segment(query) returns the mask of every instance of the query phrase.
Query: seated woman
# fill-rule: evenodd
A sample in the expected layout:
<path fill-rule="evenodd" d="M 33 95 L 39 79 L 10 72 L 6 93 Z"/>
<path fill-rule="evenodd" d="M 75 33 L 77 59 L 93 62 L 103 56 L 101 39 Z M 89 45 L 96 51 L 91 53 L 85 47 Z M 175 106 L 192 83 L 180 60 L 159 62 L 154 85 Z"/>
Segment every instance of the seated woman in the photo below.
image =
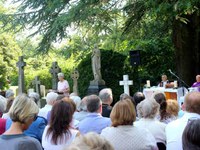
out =
<path fill-rule="evenodd" d="M 44 131 L 42 139 L 42 145 L 44 149 L 45 150 L 61 150 L 64 148 L 62 147 L 67 147 L 75 138 L 75 137 L 79 135 L 79 131 L 74 129 L 70 126 L 70 124 L 72 121 L 74 110 L 74 108 L 72 108 L 72 104 L 68 102 L 61 100 L 57 102 L 56 102 L 53 107 L 51 111 L 50 121 L 49 125 L 47 125 Z"/>
<path fill-rule="evenodd" d="M 101 135 L 107 139 L 114 147 L 115 150 L 135 150 L 139 149 L 152 150 L 156 150 L 157 148 L 156 142 L 155 139 L 149 131 L 133 126 L 133 123 L 136 119 L 136 114 L 134 106 L 130 99 L 124 99 L 119 101 L 114 105 L 110 117 L 112 122 L 112 126 L 107 128 L 103 129 Z"/>
<path fill-rule="evenodd" d="M 166 124 L 159 122 L 156 118 L 157 115 L 159 110 L 159 104 L 154 100 L 156 99 L 145 99 L 137 105 L 137 110 L 138 116 L 140 119 L 139 121 L 135 122 L 135 124 L 134 125 L 139 128 L 147 129 L 148 131 L 152 133 L 152 134 L 155 138 L 157 143 L 161 143 L 165 144 L 166 143 L 166 139 L 165 130 Z"/>
<path fill-rule="evenodd" d="M 168 122 L 170 122 L 176 120 L 178 118 L 179 108 L 178 102 L 175 100 L 169 100 L 171 99 L 167 100 L 167 107 L 166 111 L 169 115 L 168 118 Z"/>
<path fill-rule="evenodd" d="M 11 126 L 4 134 L 0 136 L 0 141 L 1 149 L 6 150 L 16 150 L 16 148 L 22 150 L 20 149 L 27 150 L 42 150 L 41 143 L 40 145 L 39 141 L 31 137 L 27 136 L 24 133 L 23 135 L 23 131 L 27 130 L 32 122 L 37 118 L 37 115 L 39 111 L 39 109 L 35 103 L 29 98 L 25 95 L 24 94 L 17 96 L 12 105 L 9 111 L 9 115 L 11 119 L 13 122 Z"/>
<path fill-rule="evenodd" d="M 104 138 L 99 135 L 99 134 L 93 132 L 89 132 L 91 133 L 88 133 L 84 135 L 82 135 L 76 138 L 68 148 L 64 149 L 65 150 L 95 150 L 93 149 L 98 150 L 114 150 L 113 146 L 111 145 L 109 141 L 108 141 Z"/>

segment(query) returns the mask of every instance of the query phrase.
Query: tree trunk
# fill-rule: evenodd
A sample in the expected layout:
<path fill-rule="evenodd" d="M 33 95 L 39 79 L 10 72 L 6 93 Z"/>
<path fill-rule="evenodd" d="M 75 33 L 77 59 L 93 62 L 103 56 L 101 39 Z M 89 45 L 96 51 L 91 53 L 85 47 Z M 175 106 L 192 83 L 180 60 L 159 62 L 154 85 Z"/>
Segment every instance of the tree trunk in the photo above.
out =
<path fill-rule="evenodd" d="M 189 86 L 193 85 L 191 84 L 196 81 L 195 76 L 200 73 L 200 17 L 197 13 L 193 13 L 195 14 L 184 16 L 182 16 L 189 20 L 190 21 L 186 24 L 178 20 L 175 20 L 173 24 L 173 41 L 175 48 L 176 62 L 177 72 L 180 78 L 183 79 Z"/>

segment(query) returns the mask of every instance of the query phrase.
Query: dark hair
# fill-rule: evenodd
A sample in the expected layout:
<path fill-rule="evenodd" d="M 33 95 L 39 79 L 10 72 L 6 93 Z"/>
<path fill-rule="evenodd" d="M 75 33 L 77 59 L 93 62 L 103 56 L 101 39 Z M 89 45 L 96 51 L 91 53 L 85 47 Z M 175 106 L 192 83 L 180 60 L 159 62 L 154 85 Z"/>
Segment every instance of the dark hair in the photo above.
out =
<path fill-rule="evenodd" d="M 200 150 L 200 141 L 199 143 L 200 137 L 200 119 L 196 119 L 198 120 L 193 120 L 189 123 L 188 124 L 185 129 L 182 136 L 182 140 L 183 150 Z"/>
<path fill-rule="evenodd" d="M 52 138 L 51 141 L 52 143 L 57 145 L 58 143 L 62 143 L 64 139 L 68 139 L 71 135 L 71 132 L 69 131 L 71 120 L 72 122 L 73 112 L 74 114 L 73 110 L 72 105 L 68 102 L 60 100 L 55 103 L 51 111 L 51 115 L 50 122 L 49 126 L 50 126 L 48 130 L 47 131 L 47 137 L 51 135 L 49 134 L 52 134 Z"/>
<path fill-rule="evenodd" d="M 91 95 L 87 97 L 87 101 L 86 106 L 87 104 L 87 110 L 90 112 L 96 112 L 99 108 L 101 104 L 101 100 L 98 96 L 94 95 Z"/>
<path fill-rule="evenodd" d="M 9 111 L 11 106 L 12 106 L 14 99 L 13 97 L 13 99 L 9 99 L 7 100 L 6 111 L 5 109 L 4 113 L 8 113 Z"/>
<path fill-rule="evenodd" d="M 171 116 L 167 113 L 166 109 L 167 111 L 167 104 L 165 95 L 162 93 L 156 93 L 154 96 L 154 98 L 159 105 L 160 103 L 160 111 L 159 109 L 160 115 L 160 121 L 161 121 L 169 116 Z"/>
<path fill-rule="evenodd" d="M 136 92 L 133 97 L 135 101 L 135 105 L 137 106 L 140 102 L 144 100 L 145 98 L 144 94 L 141 92 Z"/>

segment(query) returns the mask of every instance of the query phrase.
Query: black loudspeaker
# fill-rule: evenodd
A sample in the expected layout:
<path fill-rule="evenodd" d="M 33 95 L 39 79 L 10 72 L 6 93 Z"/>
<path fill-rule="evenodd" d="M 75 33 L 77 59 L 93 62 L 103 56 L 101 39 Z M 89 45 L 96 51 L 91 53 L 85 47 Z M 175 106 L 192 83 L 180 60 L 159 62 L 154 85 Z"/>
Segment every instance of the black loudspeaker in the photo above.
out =
<path fill-rule="evenodd" d="M 141 64 L 140 51 L 141 50 L 132 50 L 129 52 L 130 58 L 130 62 L 132 66 L 139 66 Z"/>

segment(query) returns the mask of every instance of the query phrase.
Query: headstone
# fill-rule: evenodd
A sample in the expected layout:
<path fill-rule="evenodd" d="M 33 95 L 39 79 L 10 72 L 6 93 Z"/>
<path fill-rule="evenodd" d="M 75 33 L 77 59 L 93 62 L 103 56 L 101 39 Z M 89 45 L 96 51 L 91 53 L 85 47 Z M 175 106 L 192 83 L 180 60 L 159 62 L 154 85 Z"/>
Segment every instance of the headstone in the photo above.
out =
<path fill-rule="evenodd" d="M 124 93 L 128 94 L 129 95 L 130 95 L 129 86 L 132 85 L 133 85 L 133 81 L 131 80 L 129 80 L 129 76 L 127 75 L 123 75 L 123 81 L 119 81 L 119 85 L 123 86 L 122 85 L 124 86 Z"/>
<path fill-rule="evenodd" d="M 61 70 L 57 63 L 58 62 L 54 62 L 53 61 L 52 66 L 50 70 L 50 72 L 52 76 L 52 88 L 53 90 L 57 90 L 58 79 L 57 75 L 60 71 L 61 73 Z"/>
<path fill-rule="evenodd" d="M 34 80 L 33 79 L 32 83 L 35 87 L 35 88 L 36 93 L 40 94 L 38 95 L 41 96 L 40 89 L 40 83 L 39 76 L 36 76 Z"/>
<path fill-rule="evenodd" d="M 73 93 L 76 93 L 78 96 L 78 82 L 79 74 L 78 70 L 75 69 L 71 74 L 71 77 L 73 81 Z"/>
<path fill-rule="evenodd" d="M 95 80 L 90 81 L 90 84 L 88 90 L 88 94 L 98 94 L 101 89 L 106 88 L 105 83 L 106 82 L 102 79 L 101 70 L 101 52 L 97 46 L 98 45 L 95 45 L 93 50 L 92 53 L 91 60 L 92 68 L 94 79 Z"/>
<path fill-rule="evenodd" d="M 28 92 L 27 93 L 29 94 L 35 91 L 33 90 L 35 89 L 28 89 Z"/>
<path fill-rule="evenodd" d="M 46 89 L 44 85 L 40 85 L 40 89 L 41 97 L 45 97 L 46 95 Z"/>
<path fill-rule="evenodd" d="M 20 56 L 19 59 L 19 60 L 16 65 L 17 65 L 18 69 L 19 67 L 18 72 L 18 89 L 19 87 L 18 92 L 20 94 L 25 93 L 25 89 L 24 78 L 24 66 L 26 66 L 26 62 L 24 62 L 23 57 L 24 56 Z"/>

